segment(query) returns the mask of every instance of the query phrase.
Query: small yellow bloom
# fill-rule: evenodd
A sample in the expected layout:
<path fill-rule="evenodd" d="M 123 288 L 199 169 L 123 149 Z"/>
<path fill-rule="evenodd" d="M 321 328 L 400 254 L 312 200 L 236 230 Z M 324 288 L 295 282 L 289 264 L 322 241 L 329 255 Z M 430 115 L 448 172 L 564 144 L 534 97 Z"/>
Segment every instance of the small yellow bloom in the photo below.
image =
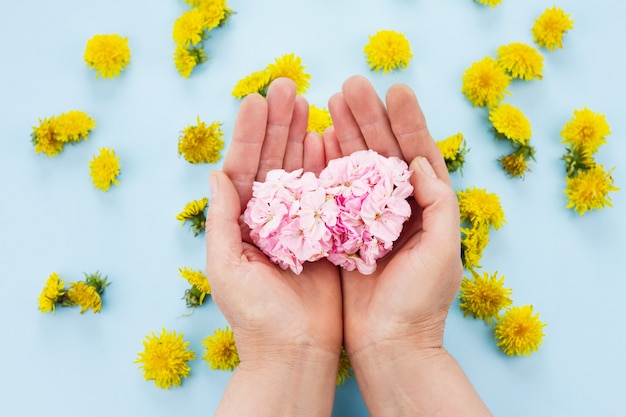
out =
<path fill-rule="evenodd" d="M 119 76 L 122 70 L 126 68 L 130 61 L 131 52 L 128 46 L 128 39 L 116 34 L 99 34 L 93 36 L 87 43 L 84 53 L 84 59 L 89 68 L 96 69 L 96 79 L 100 76 L 104 78 L 113 78 Z"/>
<path fill-rule="evenodd" d="M 179 74 L 188 79 L 193 70 L 198 63 L 196 57 L 191 50 L 179 44 L 175 50 L 173 59 L 177 70 Z"/>
<path fill-rule="evenodd" d="M 337 386 L 344 384 L 347 379 L 354 377 L 353 370 L 349 357 L 344 347 L 342 346 L 339 359 L 338 367 L 338 371 L 336 381 Z"/>
<path fill-rule="evenodd" d="M 283 77 L 288 78 L 294 81 L 296 85 L 296 90 L 299 95 L 304 94 L 310 86 L 310 81 L 311 75 L 304 72 L 306 67 L 302 64 L 302 59 L 292 53 L 290 54 L 286 54 L 278 58 L 276 58 L 274 63 L 268 65 L 266 69 L 271 75 L 272 80 Z"/>
<path fill-rule="evenodd" d="M 502 349 L 504 353 L 510 356 L 518 355 L 530 355 L 532 351 L 537 351 L 544 338 L 543 328 L 547 325 L 539 320 L 539 313 L 533 315 L 533 308 L 531 304 L 520 307 L 515 306 L 510 308 L 506 311 L 501 319 L 496 322 L 495 327 L 495 336 L 498 341 L 497 345 Z"/>
<path fill-rule="evenodd" d="M 504 217 L 504 213 L 498 195 L 494 193 L 489 193 L 484 189 L 480 189 L 475 187 L 472 189 L 469 188 L 464 191 L 457 191 L 461 220 L 461 222 L 468 221 L 474 226 L 485 224 L 492 226 L 498 230 L 506 221 Z"/>
<path fill-rule="evenodd" d="M 207 295 L 211 294 L 211 286 L 205 273 L 199 270 L 194 270 L 190 268 L 179 268 L 180 276 L 186 280 L 192 287 L 191 289 L 186 291 L 184 299 L 186 300 L 188 307 L 196 307 L 202 305 L 206 296 Z"/>
<path fill-rule="evenodd" d="M 538 79 L 542 79 L 543 64 L 543 56 L 533 47 L 521 42 L 516 42 L 499 47 L 496 52 L 499 64 L 514 77 L 526 80 Z"/>
<path fill-rule="evenodd" d="M 565 33 L 573 28 L 574 22 L 570 17 L 570 15 L 566 13 L 561 9 L 554 6 L 545 10 L 540 17 L 536 19 L 532 28 L 532 34 L 536 43 L 540 46 L 552 51 L 557 47 L 562 49 L 562 40 Z"/>
<path fill-rule="evenodd" d="M 455 172 L 459 169 L 462 169 L 467 151 L 463 133 L 460 132 L 436 143 L 445 161 L 447 169 L 450 173 Z"/>
<path fill-rule="evenodd" d="M 222 25 L 232 12 L 226 5 L 226 0 L 201 0 L 197 2 L 197 6 L 203 15 L 206 21 L 206 29 L 209 31 L 217 27 Z"/>
<path fill-rule="evenodd" d="M 80 313 L 83 314 L 88 309 L 92 309 L 94 313 L 99 313 L 102 306 L 101 296 L 94 287 L 85 282 L 79 281 L 81 282 L 74 282 L 70 283 L 70 287 L 67 292 L 69 305 L 77 305 L 81 307 Z"/>
<path fill-rule="evenodd" d="M 153 380 L 156 386 L 163 389 L 168 389 L 174 386 L 180 386 L 183 378 L 190 376 L 190 368 L 188 365 L 188 361 L 195 359 L 195 353 L 188 348 L 190 342 L 183 342 L 183 334 L 176 334 L 176 331 L 168 332 L 163 328 L 159 335 L 152 334 L 147 336 L 143 343 L 144 348 L 143 352 L 138 353 L 138 357 L 134 363 L 138 363 L 143 371 L 143 377 L 147 380 Z"/>
<path fill-rule="evenodd" d="M 117 176 L 119 175 L 121 166 L 119 162 L 120 158 L 115 156 L 114 150 L 105 147 L 99 148 L 99 154 L 92 159 L 89 163 L 90 175 L 92 178 L 92 182 L 95 187 L 103 191 L 109 190 L 111 184 L 120 185 Z"/>
<path fill-rule="evenodd" d="M 208 198 L 205 197 L 199 200 L 194 200 L 186 204 L 183 210 L 175 218 L 181 222 L 181 228 L 186 221 L 190 221 L 192 224 L 191 228 L 195 236 L 199 235 L 205 229 L 206 217 L 205 213 L 208 203 Z"/>
<path fill-rule="evenodd" d="M 55 130 L 55 118 L 53 117 L 49 119 L 44 118 L 43 120 L 39 119 L 39 125 L 32 127 L 33 131 L 31 135 L 33 143 L 35 147 L 35 152 L 38 154 L 43 153 L 52 158 L 62 152 L 65 143 L 58 140 Z"/>
<path fill-rule="evenodd" d="M 520 109 L 508 103 L 504 103 L 490 109 L 489 120 L 492 124 L 497 134 L 506 138 L 519 145 L 527 145 L 532 135 L 532 131 L 530 122 Z"/>
<path fill-rule="evenodd" d="M 482 276 L 471 269 L 472 279 L 464 277 L 461 284 L 459 297 L 460 303 L 460 307 L 463 311 L 465 316 L 472 314 L 473 318 L 478 318 L 484 320 L 489 324 L 497 317 L 499 312 L 512 304 L 511 294 L 513 290 L 504 287 L 504 276 L 498 277 L 496 272 L 492 275 L 486 272 Z"/>
<path fill-rule="evenodd" d="M 574 110 L 574 115 L 565 125 L 560 133 L 563 139 L 561 143 L 567 143 L 572 145 L 575 150 L 581 150 L 586 149 L 592 154 L 596 152 L 601 145 L 607 143 L 606 138 L 611 132 L 610 127 L 603 114 L 596 113 L 585 107 L 579 110 Z"/>
<path fill-rule="evenodd" d="M 496 6 L 497 5 L 501 4 L 502 0 L 477 0 L 475 1 L 483 5 L 488 5 L 492 8 Z"/>
<path fill-rule="evenodd" d="M 87 140 L 90 132 L 96 125 L 95 120 L 90 117 L 83 111 L 71 110 L 56 117 L 54 121 L 54 129 L 58 140 L 64 142 L 77 142 L 81 140 Z"/>
<path fill-rule="evenodd" d="M 60 276 L 56 273 L 52 273 L 48 278 L 42 291 L 38 299 L 39 310 L 41 310 L 42 314 L 49 312 L 55 312 L 56 303 L 62 298 L 65 293 L 64 285 L 64 281 L 60 280 Z"/>
<path fill-rule="evenodd" d="M 461 255 L 464 268 L 471 270 L 471 269 L 481 267 L 480 262 L 482 258 L 484 250 L 489 242 L 490 225 L 486 223 L 475 225 L 468 228 L 461 228 Z"/>
<path fill-rule="evenodd" d="M 250 94 L 255 93 L 261 94 L 262 96 L 266 96 L 267 89 L 272 81 L 272 74 L 266 70 L 258 71 L 252 73 L 238 81 L 232 91 L 232 95 L 236 98 L 240 99 Z"/>
<path fill-rule="evenodd" d="M 370 69 L 374 71 L 382 71 L 384 75 L 388 71 L 398 69 L 402 70 L 408 66 L 410 61 L 413 57 L 410 44 L 404 34 L 391 30 L 380 30 L 373 35 L 369 36 L 369 42 L 365 45 L 364 49 Z"/>
<path fill-rule="evenodd" d="M 313 104 L 311 104 L 309 108 L 309 112 L 307 130 L 309 132 L 316 132 L 321 135 L 325 130 L 333 124 L 329 111 L 325 108 L 320 108 Z"/>
<path fill-rule="evenodd" d="M 572 208 L 582 216 L 586 211 L 602 209 L 606 206 L 612 207 L 609 193 L 620 190 L 613 185 L 612 170 L 605 172 L 603 166 L 598 164 L 586 171 L 580 170 L 573 176 L 567 178 L 567 187 L 565 191 L 568 201 L 566 208 Z"/>
<path fill-rule="evenodd" d="M 210 365 L 212 369 L 219 370 L 233 370 L 239 365 L 240 361 L 232 330 L 228 326 L 224 329 L 216 329 L 212 336 L 208 336 L 202 340 L 205 350 L 204 355 L 202 359 Z"/>
<path fill-rule="evenodd" d="M 504 98 L 505 94 L 510 94 L 507 89 L 512 79 L 499 64 L 496 60 L 490 57 L 486 57 L 479 61 L 475 62 L 468 68 L 464 72 L 462 78 L 462 93 L 472 102 L 473 106 L 481 106 L 494 107 Z"/>
<path fill-rule="evenodd" d="M 514 152 L 508 155 L 500 157 L 498 160 L 502 167 L 508 174 L 511 178 L 524 178 L 525 174 L 530 171 L 528 164 L 527 158 L 522 153 Z"/>
<path fill-rule="evenodd" d="M 196 45 L 203 41 L 206 37 L 206 31 L 208 27 L 206 16 L 199 8 L 193 8 L 183 13 L 174 23 L 172 37 L 177 44 L 185 48 Z"/>
<path fill-rule="evenodd" d="M 223 133 L 221 129 L 221 122 L 214 122 L 208 125 L 203 122 L 197 116 L 197 126 L 187 126 L 180 135 L 178 143 L 178 154 L 183 156 L 189 163 L 216 163 L 221 157 L 220 152 L 224 147 Z"/>

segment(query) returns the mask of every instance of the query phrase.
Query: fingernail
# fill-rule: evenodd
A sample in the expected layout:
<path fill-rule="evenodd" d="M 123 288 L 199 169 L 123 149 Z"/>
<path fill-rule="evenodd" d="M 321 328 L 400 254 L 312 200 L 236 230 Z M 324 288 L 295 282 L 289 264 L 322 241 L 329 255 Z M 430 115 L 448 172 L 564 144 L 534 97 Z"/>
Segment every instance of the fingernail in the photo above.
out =
<path fill-rule="evenodd" d="M 218 184 L 217 173 L 213 171 L 209 175 L 209 186 L 211 197 L 211 198 L 215 198 L 217 196 L 218 188 Z"/>
<path fill-rule="evenodd" d="M 431 165 L 428 160 L 424 157 L 418 155 L 417 160 L 419 165 L 422 170 L 428 177 L 433 178 L 437 178 L 437 176 Z"/>

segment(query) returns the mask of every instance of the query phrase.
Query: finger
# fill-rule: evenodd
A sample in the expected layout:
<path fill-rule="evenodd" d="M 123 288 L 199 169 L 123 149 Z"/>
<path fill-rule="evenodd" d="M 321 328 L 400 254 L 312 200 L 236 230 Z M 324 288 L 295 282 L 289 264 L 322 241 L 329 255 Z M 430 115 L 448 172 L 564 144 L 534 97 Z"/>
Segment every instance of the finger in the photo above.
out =
<path fill-rule="evenodd" d="M 212 171 L 209 176 L 209 180 L 211 192 L 211 197 L 206 220 L 206 247 L 207 273 L 209 280 L 213 286 L 219 284 L 220 280 L 229 275 L 224 273 L 224 269 L 240 262 L 243 251 L 243 246 L 239 222 L 240 214 L 240 204 L 238 192 L 226 174 L 219 171 Z M 208 265 L 209 259 L 212 264 Z"/>
<path fill-rule="evenodd" d="M 282 168 L 294 110 L 296 94 L 296 85 L 292 80 L 285 78 L 280 78 L 272 82 L 268 90 L 267 97 L 268 114 L 266 130 L 260 157 L 256 179 L 259 181 L 264 181 L 268 171 Z"/>
<path fill-rule="evenodd" d="M 257 174 L 259 161 L 265 135 L 268 109 L 266 100 L 258 94 L 251 94 L 242 99 L 233 130 L 232 139 L 223 163 L 223 171 L 231 180 L 239 196 L 242 212 L 252 194 L 252 186 Z"/>
<path fill-rule="evenodd" d="M 342 156 L 351 154 L 358 151 L 367 149 L 367 145 L 358 124 L 353 115 L 342 93 L 336 93 L 329 99 L 328 106 L 334 128 L 334 132 L 341 150 Z"/>
<path fill-rule="evenodd" d="M 340 145 L 336 136 L 334 126 L 329 126 L 324 132 L 322 136 L 325 154 L 326 164 L 333 159 L 341 158 L 343 155 Z"/>
<path fill-rule="evenodd" d="M 302 168 L 306 172 L 312 172 L 317 176 L 322 170 L 326 166 L 326 162 L 324 144 L 322 137 L 316 132 L 308 132 L 304 141 L 304 155 Z"/>
<path fill-rule="evenodd" d="M 387 107 L 392 129 L 401 149 L 405 160 L 410 162 L 418 155 L 426 157 L 430 163 L 438 177 L 449 184 L 450 182 L 449 175 L 441 153 L 429 132 L 423 112 L 413 91 L 407 86 L 403 84 L 396 84 L 389 89 L 386 97 Z"/>
<path fill-rule="evenodd" d="M 393 156 L 402 157 L 401 149 L 393 133 L 384 103 L 380 99 L 372 84 L 365 77 L 359 76 L 353 76 L 346 80 L 343 85 L 342 91 L 346 102 L 353 116 L 368 147 L 387 157 Z"/>
<path fill-rule="evenodd" d="M 303 167 L 304 142 L 307 131 L 309 106 L 305 98 L 301 96 L 296 96 L 294 108 L 285 151 L 283 159 L 283 168 L 287 171 L 292 171 Z"/>

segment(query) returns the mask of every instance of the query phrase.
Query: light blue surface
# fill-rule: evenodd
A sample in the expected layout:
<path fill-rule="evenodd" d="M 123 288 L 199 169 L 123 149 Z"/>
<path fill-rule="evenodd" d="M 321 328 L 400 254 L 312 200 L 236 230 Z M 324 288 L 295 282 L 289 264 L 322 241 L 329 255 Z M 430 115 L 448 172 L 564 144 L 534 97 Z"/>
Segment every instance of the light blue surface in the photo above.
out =
<path fill-rule="evenodd" d="M 499 194 L 508 222 L 492 235 L 482 261 L 484 271 L 504 273 L 516 304 L 532 304 L 547 324 L 544 346 L 530 357 L 506 357 L 496 346 L 489 326 L 463 316 L 456 301 L 449 316 L 445 344 L 463 367 L 490 408 L 497 416 L 626 416 L 626 316 L 624 312 L 626 236 L 626 174 L 624 53 L 626 3 L 617 0 L 505 1 L 494 9 L 466 0 L 228 1 L 237 14 L 205 43 L 210 59 L 185 80 L 177 74 L 172 61 L 174 45 L 171 35 L 173 21 L 189 7 L 182 1 L 4 1 L 0 18 L 0 168 L 0 276 L 2 281 L 0 363 L 0 416 L 133 416 L 212 415 L 231 373 L 213 370 L 199 358 L 191 362 L 192 374 L 179 388 L 164 391 L 145 381 L 134 362 L 146 334 L 165 328 L 183 333 L 198 357 L 202 355 L 201 339 L 227 323 L 211 300 L 189 316 L 182 297 L 187 285 L 178 275 L 178 267 L 204 268 L 204 239 L 195 237 L 174 218 L 187 201 L 208 195 L 207 173 L 222 164 L 193 166 L 177 156 L 178 133 L 199 116 L 204 122 L 221 121 L 228 139 L 239 103 L 229 94 L 238 80 L 288 52 L 300 56 L 312 77 L 307 99 L 320 107 L 350 74 L 368 75 L 382 95 L 396 81 L 414 87 L 437 140 L 462 131 L 470 149 L 462 176 L 453 174 L 455 189 L 477 186 Z M 516 41 L 533 44 L 530 29 L 536 17 L 553 4 L 564 9 L 577 22 L 565 36 L 563 50 L 541 51 L 546 60 L 543 81 L 513 82 L 509 102 L 522 109 L 531 122 L 537 161 L 524 181 L 507 178 L 495 161 L 508 147 L 494 142 L 484 109 L 473 108 L 460 92 L 462 72 L 473 62 L 494 53 L 498 46 Z M 566 208 L 560 131 L 574 111 L 584 106 L 606 115 L 612 131 L 596 160 L 614 170 L 615 185 L 623 189 L 612 195 L 614 207 L 581 216 Z M 67 308 L 42 316 L 35 301 L 48 275 L 54 271 L 70 282 L 99 269 L 113 284 L 105 291 L 103 311 L 97 315 Z M 98 122 L 88 142 L 70 147 L 55 159 L 36 154 L 30 141 L 31 128 L 41 119 L 72 109 L 84 110 Z M 133 60 L 122 76 L 113 80 L 97 79 L 81 60 L 86 41 L 96 33 L 118 33 L 128 37 Z M 406 70 L 385 75 L 368 71 L 362 50 L 370 35 L 383 28 L 404 32 L 416 55 Z M 113 147 L 122 160 L 121 184 L 105 194 L 91 186 L 87 163 L 101 146 Z M 354 379 L 337 389 L 335 416 L 367 416 Z"/>

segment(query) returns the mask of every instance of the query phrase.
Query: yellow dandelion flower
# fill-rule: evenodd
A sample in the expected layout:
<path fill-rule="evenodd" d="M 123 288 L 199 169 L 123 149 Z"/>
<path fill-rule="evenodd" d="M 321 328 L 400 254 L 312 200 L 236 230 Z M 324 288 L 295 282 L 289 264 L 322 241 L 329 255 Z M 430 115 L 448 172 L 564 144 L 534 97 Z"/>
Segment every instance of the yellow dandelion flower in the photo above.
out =
<path fill-rule="evenodd" d="M 32 127 L 33 131 L 31 135 L 33 144 L 35 147 L 35 152 L 38 154 L 43 153 L 52 158 L 62 152 L 65 143 L 57 139 L 55 128 L 55 118 L 53 117 L 49 119 L 45 118 L 43 120 L 39 119 L 39 125 Z"/>
<path fill-rule="evenodd" d="M 495 336 L 498 341 L 497 345 L 509 356 L 530 355 L 532 351 L 537 351 L 544 338 L 543 328 L 547 325 L 539 320 L 539 314 L 533 314 L 533 308 L 531 304 L 520 307 L 515 306 L 510 308 L 506 311 L 501 319 L 496 322 L 495 327 Z"/>
<path fill-rule="evenodd" d="M 197 6 L 203 15 L 206 21 L 206 29 L 209 31 L 223 24 L 224 22 L 232 12 L 226 5 L 226 0 L 202 0 L 197 2 Z"/>
<path fill-rule="evenodd" d="M 68 301 L 69 305 L 77 305 L 81 307 L 80 313 L 83 314 L 88 309 L 92 309 L 94 313 L 99 313 L 102 306 L 101 296 L 95 288 L 85 282 L 79 281 L 81 282 L 72 282 L 67 292 Z"/>
<path fill-rule="evenodd" d="M 199 8 L 194 8 L 185 12 L 179 17 L 176 20 L 173 26 L 172 36 L 176 44 L 180 45 L 186 48 L 197 45 L 206 38 L 207 22 L 205 15 Z"/>
<path fill-rule="evenodd" d="M 208 198 L 205 197 L 199 200 L 194 200 L 186 204 L 183 210 L 175 218 L 181 222 L 181 228 L 187 220 L 192 223 L 191 228 L 195 236 L 199 235 L 205 228 L 206 218 L 205 211 L 208 205 Z"/>
<path fill-rule="evenodd" d="M 565 125 L 560 133 L 563 139 L 561 143 L 568 143 L 572 145 L 575 151 L 585 149 L 589 150 L 592 154 L 596 152 L 601 145 L 606 143 L 606 137 L 611 133 L 609 124 L 603 114 L 596 113 L 585 107 L 579 110 L 574 110 L 574 115 Z"/>
<path fill-rule="evenodd" d="M 480 189 L 474 186 L 473 190 L 469 188 L 464 191 L 457 191 L 461 220 L 461 222 L 468 221 L 475 226 L 485 224 L 492 226 L 498 230 L 506 221 L 504 217 L 504 212 L 501 206 L 499 196 L 494 193 L 489 193 L 484 189 Z"/>
<path fill-rule="evenodd" d="M 475 1 L 483 5 L 488 5 L 492 8 L 502 3 L 502 0 L 477 0 Z"/>
<path fill-rule="evenodd" d="M 490 225 L 486 223 L 467 228 L 461 228 L 461 254 L 463 265 L 466 269 L 472 270 L 471 269 L 481 267 L 480 262 L 482 258 L 484 250 L 489 242 Z"/>
<path fill-rule="evenodd" d="M 296 85 L 296 90 L 299 95 L 304 94 L 310 86 L 310 81 L 311 75 L 304 72 L 306 67 L 302 64 L 301 58 L 292 53 L 290 54 L 286 54 L 278 58 L 276 58 L 274 63 L 268 65 L 266 69 L 271 75 L 271 80 L 283 77 L 288 78 L 294 81 Z"/>
<path fill-rule="evenodd" d="M 324 107 L 318 107 L 312 103 L 309 108 L 309 113 L 308 120 L 307 131 L 312 132 L 316 132 L 322 135 L 324 131 L 333 124 L 329 111 Z"/>
<path fill-rule="evenodd" d="M 255 71 L 237 82 L 232 91 L 232 95 L 236 98 L 240 99 L 252 93 L 258 93 L 264 96 L 266 96 L 267 89 L 272 80 L 272 74 L 266 70 L 261 71 Z"/>
<path fill-rule="evenodd" d="M 574 176 L 567 178 L 567 187 L 565 191 L 568 201 L 566 208 L 572 208 L 581 215 L 584 215 L 586 211 L 602 209 L 606 206 L 612 207 L 609 193 L 620 190 L 613 185 L 612 168 L 609 172 L 604 171 L 604 167 L 598 164 L 586 171 L 581 170 Z"/>
<path fill-rule="evenodd" d="M 162 332 L 158 335 L 152 334 L 147 336 L 143 342 L 144 350 L 139 352 L 135 363 L 138 363 L 143 371 L 143 376 L 147 381 L 153 380 L 156 386 L 163 389 L 168 389 L 174 386 L 180 386 L 183 378 L 190 376 L 190 368 L 188 365 L 188 361 L 195 359 L 195 353 L 188 348 L 190 342 L 184 342 L 182 333 L 177 335 L 175 331 L 169 332 L 162 328 Z"/>
<path fill-rule="evenodd" d="M 199 270 L 194 270 L 190 268 L 179 268 L 180 276 L 189 282 L 191 289 L 186 290 L 184 298 L 188 307 L 196 307 L 202 305 L 206 296 L 211 293 L 211 286 L 205 273 Z"/>
<path fill-rule="evenodd" d="M 92 178 L 92 182 L 95 187 L 103 191 L 109 190 L 111 184 L 119 185 L 117 178 L 120 173 L 121 166 L 119 162 L 120 158 L 115 156 L 114 150 L 105 147 L 99 148 L 99 154 L 93 158 L 89 163 L 90 175 Z"/>
<path fill-rule="evenodd" d="M 470 314 L 475 318 L 484 320 L 489 324 L 497 317 L 499 312 L 512 304 L 511 294 L 513 290 L 504 287 L 504 276 L 499 277 L 497 272 L 491 275 L 486 272 L 482 276 L 472 269 L 472 279 L 464 277 L 461 284 L 459 296 L 460 303 L 460 307 L 463 311 L 465 317 Z"/>
<path fill-rule="evenodd" d="M 557 47 L 562 49 L 562 40 L 565 33 L 573 28 L 574 22 L 570 17 L 570 15 L 566 13 L 561 9 L 554 6 L 545 10 L 540 17 L 536 19 L 531 31 L 535 42 L 540 46 L 552 51 Z"/>
<path fill-rule="evenodd" d="M 462 169 L 467 151 L 463 133 L 460 132 L 436 143 L 445 161 L 447 169 L 450 173 L 455 172 L 460 169 Z"/>
<path fill-rule="evenodd" d="M 514 106 L 508 103 L 504 103 L 490 109 L 488 120 L 492 123 L 498 137 L 504 137 L 519 145 L 527 145 L 532 135 L 532 131 L 530 122 L 521 110 Z"/>
<path fill-rule="evenodd" d="M 54 129 L 58 140 L 64 142 L 77 142 L 81 140 L 87 140 L 90 132 L 96 125 L 95 120 L 90 117 L 83 111 L 72 110 L 62 114 L 55 118 Z"/>
<path fill-rule="evenodd" d="M 510 44 L 501 46 L 496 51 L 498 62 L 504 69 L 514 77 L 526 80 L 538 79 L 542 79 L 543 64 L 543 56 L 533 47 L 521 42 L 515 42 Z"/>
<path fill-rule="evenodd" d="M 92 69 L 96 69 L 96 79 L 100 76 L 103 78 L 113 78 L 119 76 L 122 70 L 126 68 L 130 61 L 131 52 L 128 43 L 128 38 L 115 34 L 98 34 L 88 40 L 84 54 L 84 59 L 88 67 Z"/>
<path fill-rule="evenodd" d="M 349 357 L 344 347 L 342 346 L 339 359 L 338 366 L 338 371 L 336 381 L 336 386 L 343 385 L 347 379 L 354 377 L 353 370 Z"/>
<path fill-rule="evenodd" d="M 196 58 L 192 51 L 182 45 L 178 44 L 175 50 L 173 59 L 178 73 L 183 77 L 188 78 L 198 63 Z"/>
<path fill-rule="evenodd" d="M 42 314 L 49 312 L 55 312 L 56 303 L 59 302 L 65 293 L 64 287 L 65 283 L 64 281 L 60 280 L 60 276 L 56 273 L 52 273 L 47 279 L 43 289 L 38 298 L 38 307 Z"/>
<path fill-rule="evenodd" d="M 512 79 L 494 58 L 486 57 L 481 60 L 473 63 L 470 67 L 465 70 L 462 76 L 462 93 L 472 102 L 473 106 L 481 106 L 494 107 L 504 98 L 505 94 L 511 94 L 506 90 Z"/>
<path fill-rule="evenodd" d="M 388 71 L 398 69 L 402 70 L 408 66 L 410 61 L 413 57 L 409 40 L 402 33 L 391 30 L 379 30 L 373 35 L 369 35 L 369 42 L 365 45 L 364 49 L 370 69 L 374 71 L 382 71 L 384 75 Z"/>
<path fill-rule="evenodd" d="M 221 129 L 221 122 L 214 122 L 208 125 L 203 122 L 197 116 L 197 125 L 193 126 L 189 125 L 184 129 L 179 138 L 178 145 L 178 154 L 183 156 L 189 163 L 216 163 L 221 157 L 220 152 L 224 147 L 223 133 Z"/>
<path fill-rule="evenodd" d="M 201 341 L 205 347 L 205 351 L 202 359 L 210 365 L 212 369 L 219 370 L 233 370 L 239 365 L 240 360 L 232 330 L 228 326 L 224 329 L 216 329 L 212 336 L 208 336 Z"/>
<path fill-rule="evenodd" d="M 514 152 L 513 153 L 499 158 L 498 161 L 511 178 L 524 178 L 525 174 L 530 171 L 527 159 L 522 153 Z"/>

